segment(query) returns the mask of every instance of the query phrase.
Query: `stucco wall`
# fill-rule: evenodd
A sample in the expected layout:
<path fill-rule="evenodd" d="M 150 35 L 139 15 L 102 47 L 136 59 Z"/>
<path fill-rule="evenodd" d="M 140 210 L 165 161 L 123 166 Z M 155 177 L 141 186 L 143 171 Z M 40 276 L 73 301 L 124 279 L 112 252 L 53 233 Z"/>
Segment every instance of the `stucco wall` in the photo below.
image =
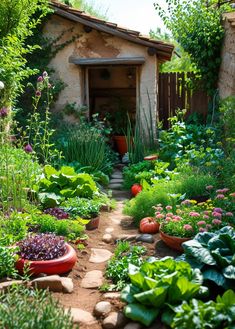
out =
<path fill-rule="evenodd" d="M 93 29 L 90 33 L 86 33 L 81 24 L 72 22 L 56 15 L 53 15 L 44 28 L 44 35 L 55 38 L 65 31 L 66 31 L 59 43 L 70 40 L 72 36 L 77 36 L 76 40 L 63 48 L 53 59 L 50 64 L 55 70 L 55 74 L 65 82 L 66 86 L 60 95 L 55 105 L 57 110 L 62 109 L 66 104 L 75 102 L 78 106 L 83 105 L 84 98 L 83 69 L 77 65 L 69 63 L 68 59 L 71 55 L 82 58 L 94 58 L 101 57 L 110 58 L 133 57 L 145 56 L 146 62 L 139 68 L 139 93 L 140 107 L 143 115 L 143 108 L 146 112 L 151 108 L 154 118 L 156 117 L 157 99 L 157 83 L 156 79 L 157 65 L 157 60 L 156 56 L 149 56 L 147 52 L 147 47 L 132 43 L 122 39 Z"/>
<path fill-rule="evenodd" d="M 219 94 L 222 99 L 235 94 L 235 26 L 233 26 L 233 22 L 235 25 L 235 12 L 231 12 L 233 13 L 228 13 L 224 14 L 224 21 L 225 35 L 223 47 L 221 57 L 222 57 L 222 61 L 220 69 L 218 86 L 219 90 Z"/>

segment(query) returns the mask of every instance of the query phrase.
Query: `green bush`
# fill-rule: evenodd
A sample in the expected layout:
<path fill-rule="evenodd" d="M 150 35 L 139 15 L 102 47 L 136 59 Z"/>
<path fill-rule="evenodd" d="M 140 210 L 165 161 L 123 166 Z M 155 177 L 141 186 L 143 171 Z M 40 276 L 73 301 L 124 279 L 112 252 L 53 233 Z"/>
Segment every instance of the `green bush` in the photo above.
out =
<path fill-rule="evenodd" d="M 60 306 L 58 301 L 53 299 L 51 295 L 46 291 L 31 290 L 22 286 L 10 288 L 7 294 L 0 294 L 0 327 L 3 328 L 14 329 L 18 328 L 37 329 L 70 329 L 79 328 L 74 326 L 70 314 L 66 314 L 65 310 Z"/>
<path fill-rule="evenodd" d="M 0 246 L 0 279 L 3 278 L 8 277 L 15 278 L 17 275 L 17 271 L 15 268 L 15 263 L 18 257 L 16 254 L 17 247 L 8 247 Z M 0 327 L 4 328 L 4 326 L 0 326 Z M 0 325 L 1 323 L 1 318 L 0 320 Z M 0 308 L 1 310 L 1 306 L 0 304 Z"/>
<path fill-rule="evenodd" d="M 13 212 L 8 219 L 7 219 L 3 217 L 0 219 L 0 242 L 1 246 L 7 246 L 11 245 L 25 237 L 28 231 L 28 222 L 29 224 L 31 217 L 27 214 Z"/>

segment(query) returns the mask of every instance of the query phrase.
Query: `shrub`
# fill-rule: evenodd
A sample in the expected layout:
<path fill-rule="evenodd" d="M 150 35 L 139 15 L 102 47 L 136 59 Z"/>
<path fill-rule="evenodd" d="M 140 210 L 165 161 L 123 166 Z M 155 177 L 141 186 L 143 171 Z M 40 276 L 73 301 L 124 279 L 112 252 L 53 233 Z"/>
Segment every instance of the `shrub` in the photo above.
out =
<path fill-rule="evenodd" d="M 17 253 L 21 258 L 31 260 L 49 260 L 53 259 L 58 258 L 64 255 L 66 251 L 66 248 L 64 239 L 60 237 L 53 234 L 39 234 L 37 235 L 31 236 L 23 240 L 18 242 L 17 245 L 19 247 L 19 251 Z"/>
<path fill-rule="evenodd" d="M 10 247 L 0 246 L 0 279 L 5 277 L 9 277 L 14 278 L 17 276 L 17 272 L 15 268 L 15 263 L 18 257 L 16 254 L 17 247 Z M 1 320 L 0 318 L 0 322 L 1 324 Z M 1 310 L 1 305 L 0 308 Z"/>
<path fill-rule="evenodd" d="M 7 218 L 1 218 L 0 221 L 0 244 L 6 246 L 11 245 L 25 237 L 28 231 L 28 224 L 30 221 L 30 216 L 27 215 L 29 214 L 25 214 L 14 212 L 9 216 L 11 217 Z"/>
<path fill-rule="evenodd" d="M 51 295 L 46 290 L 32 290 L 22 286 L 19 286 L 9 289 L 8 294 L 0 294 L 0 327 L 3 328 L 13 329 L 17 328 L 40 329 L 71 329 L 75 328 L 73 322 L 69 313 L 67 314 L 64 309 L 60 306 L 58 301 L 53 299 Z"/>
<path fill-rule="evenodd" d="M 74 198 L 68 199 L 64 202 L 62 204 L 63 209 L 70 214 L 75 217 L 79 216 L 83 218 L 88 219 L 97 216 L 99 212 L 101 205 L 100 203 L 95 200 L 91 199 L 81 198 L 76 197 L 78 198 Z"/>

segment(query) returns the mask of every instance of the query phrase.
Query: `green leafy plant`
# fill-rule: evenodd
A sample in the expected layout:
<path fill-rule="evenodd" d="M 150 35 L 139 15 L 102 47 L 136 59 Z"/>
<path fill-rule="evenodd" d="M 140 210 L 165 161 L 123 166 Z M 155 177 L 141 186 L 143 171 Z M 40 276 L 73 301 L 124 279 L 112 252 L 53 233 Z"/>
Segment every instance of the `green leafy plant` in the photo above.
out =
<path fill-rule="evenodd" d="M 171 328 L 178 329 L 196 329 L 209 328 L 218 329 L 233 328 L 235 323 L 235 311 L 234 307 L 235 303 L 235 294 L 232 290 L 228 290 L 221 296 L 217 296 L 216 301 L 211 301 L 205 302 L 195 299 L 193 299 L 187 302 L 185 300 L 181 305 L 172 308 L 175 314 L 174 315 L 173 320 L 167 323 Z"/>
<path fill-rule="evenodd" d="M 51 329 L 55 328 L 62 329 L 70 329 L 77 328 L 73 323 L 70 312 L 66 313 L 62 306 L 59 305 L 59 301 L 55 300 L 46 290 L 32 290 L 23 286 L 17 286 L 8 290 L 7 294 L 2 293 L 0 296 L 0 327 L 9 329 L 22 328 L 26 327 L 30 329 Z"/>
<path fill-rule="evenodd" d="M 16 256 L 16 251 L 19 249 L 16 247 L 10 247 L 0 246 L 0 278 L 4 278 L 8 277 L 15 278 L 17 277 L 17 271 L 15 268 L 15 263 L 18 258 L 17 254 Z M 1 324 L 1 319 L 0 322 Z"/>
<path fill-rule="evenodd" d="M 105 273 L 106 278 L 111 279 L 113 284 L 111 289 L 119 290 L 123 289 L 126 284 L 130 281 L 128 274 L 128 267 L 130 263 L 134 265 L 139 266 L 143 263 L 142 255 L 146 252 L 146 248 L 142 246 L 138 246 L 130 245 L 130 243 L 126 241 L 120 241 L 114 251 L 114 255 L 107 265 Z"/>
<path fill-rule="evenodd" d="M 136 183 L 140 183 L 139 175 L 141 174 L 144 176 L 143 172 L 144 173 L 146 173 L 144 179 L 149 182 L 148 176 L 150 170 L 153 170 L 155 163 L 155 161 L 144 161 L 133 164 L 123 168 L 124 188 L 129 189 L 130 189 L 132 185 Z M 152 176 L 151 173 L 150 176 Z"/>
<path fill-rule="evenodd" d="M 184 300 L 188 300 L 202 293 L 206 293 L 207 289 L 201 285 L 203 280 L 200 270 L 191 269 L 190 265 L 182 261 L 176 261 L 170 257 L 166 257 L 160 260 L 152 259 L 143 263 L 140 267 L 129 265 L 129 275 L 131 283 L 122 292 L 121 298 L 129 304 L 124 309 L 125 315 L 134 321 L 138 321 L 147 326 L 151 324 L 160 312 L 168 310 L 168 304 L 175 305 L 179 304 Z"/>
<path fill-rule="evenodd" d="M 202 271 L 204 279 L 214 283 L 216 285 L 226 289 L 234 287 L 235 279 L 234 252 L 235 254 L 235 233 L 234 228 L 227 226 L 215 232 L 206 232 L 197 234 L 194 239 L 183 243 L 184 254 L 181 258 L 190 263 L 193 268 L 198 268 Z"/>
<path fill-rule="evenodd" d="M 100 212 L 101 205 L 98 201 L 93 199 L 81 198 L 78 197 L 74 198 L 68 199 L 61 204 L 62 208 L 71 215 L 75 217 L 79 216 L 86 219 L 90 219 L 90 218 L 98 216 L 99 210 Z"/>
<path fill-rule="evenodd" d="M 82 197 L 91 198 L 98 189 L 94 181 L 90 175 L 85 173 L 79 173 L 78 175 L 72 167 L 64 166 L 58 171 L 54 168 L 48 165 L 44 166 L 44 177 L 39 180 L 38 185 L 34 188 L 39 192 L 38 197 L 44 208 L 49 208 L 57 206 L 63 201 L 68 198 L 72 198 L 77 196 Z"/>

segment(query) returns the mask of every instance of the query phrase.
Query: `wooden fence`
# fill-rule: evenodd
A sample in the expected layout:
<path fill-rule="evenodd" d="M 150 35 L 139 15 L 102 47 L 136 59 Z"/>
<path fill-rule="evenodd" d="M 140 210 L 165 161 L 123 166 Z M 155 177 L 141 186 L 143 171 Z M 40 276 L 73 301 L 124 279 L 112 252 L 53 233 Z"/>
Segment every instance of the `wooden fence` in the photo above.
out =
<path fill-rule="evenodd" d="M 175 112 L 178 108 L 183 109 L 187 109 L 187 116 L 188 116 L 196 112 L 196 113 L 200 114 L 205 118 L 207 114 L 208 106 L 208 97 L 206 93 L 200 88 L 200 84 L 196 90 L 191 90 L 187 84 L 187 79 L 193 74 L 177 73 L 159 73 L 159 109 L 158 113 L 159 115 L 159 119 L 163 124 L 163 128 L 169 128 L 169 123 L 168 118 L 174 116 Z"/>

